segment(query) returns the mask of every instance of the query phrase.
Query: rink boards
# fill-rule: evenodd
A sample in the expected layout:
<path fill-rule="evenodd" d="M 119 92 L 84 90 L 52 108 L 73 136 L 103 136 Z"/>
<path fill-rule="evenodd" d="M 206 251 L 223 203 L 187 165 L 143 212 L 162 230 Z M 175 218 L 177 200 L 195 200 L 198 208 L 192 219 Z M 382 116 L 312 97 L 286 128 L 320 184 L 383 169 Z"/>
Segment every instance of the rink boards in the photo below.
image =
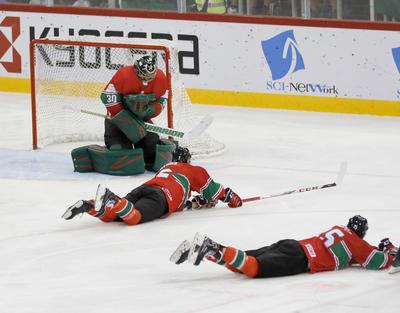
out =
<path fill-rule="evenodd" d="M 161 38 L 174 41 L 179 51 L 180 74 L 193 103 L 316 111 L 400 116 L 400 23 L 380 23 L 308 20 L 226 15 L 188 14 L 103 9 L 50 7 L 13 5 L 0 5 L 0 91 L 29 92 L 29 40 L 53 36 L 64 37 L 68 35 L 141 38 Z M 52 66 L 62 66 L 64 60 L 52 60 Z M 104 57 L 101 57 L 100 66 L 105 66 Z"/>

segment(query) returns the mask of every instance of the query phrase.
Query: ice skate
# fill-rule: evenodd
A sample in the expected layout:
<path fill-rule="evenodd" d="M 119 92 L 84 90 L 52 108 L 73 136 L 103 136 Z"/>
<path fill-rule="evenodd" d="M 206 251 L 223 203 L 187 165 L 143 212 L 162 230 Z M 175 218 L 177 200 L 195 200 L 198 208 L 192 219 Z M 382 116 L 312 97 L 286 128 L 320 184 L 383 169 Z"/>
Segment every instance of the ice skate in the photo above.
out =
<path fill-rule="evenodd" d="M 400 272 L 400 250 L 399 248 L 396 254 L 392 264 L 390 268 L 389 269 L 388 273 L 390 274 L 394 274 L 395 273 Z"/>
<path fill-rule="evenodd" d="M 114 205 L 118 199 L 118 197 L 112 192 L 107 188 L 100 185 L 99 185 L 96 193 L 95 204 L 95 209 L 97 212 L 104 211 L 105 207 L 110 207 L 114 206 Z"/>
<path fill-rule="evenodd" d="M 187 261 L 188 258 L 191 245 L 191 244 L 187 239 L 180 244 L 172 254 L 170 257 L 170 261 L 176 264 L 180 264 L 186 261 Z"/>
<path fill-rule="evenodd" d="M 211 238 L 201 236 L 198 232 L 196 234 L 191 244 L 191 247 L 189 252 L 188 261 L 194 265 L 199 265 L 202 260 L 207 256 L 213 256 L 220 250 L 221 246 L 217 243 L 210 239 Z"/>
<path fill-rule="evenodd" d="M 93 202 L 88 201 L 84 200 L 80 200 L 68 208 L 62 216 L 63 219 L 69 220 L 73 218 L 77 215 L 82 214 L 89 211 L 92 207 L 93 209 Z"/>

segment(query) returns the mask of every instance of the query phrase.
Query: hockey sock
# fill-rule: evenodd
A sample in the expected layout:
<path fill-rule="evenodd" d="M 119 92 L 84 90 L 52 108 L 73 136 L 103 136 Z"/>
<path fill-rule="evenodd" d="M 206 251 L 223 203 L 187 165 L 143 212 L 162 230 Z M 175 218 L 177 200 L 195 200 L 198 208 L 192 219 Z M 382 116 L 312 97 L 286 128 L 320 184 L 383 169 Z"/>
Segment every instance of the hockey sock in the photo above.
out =
<path fill-rule="evenodd" d="M 139 223 L 142 218 L 142 216 L 140 212 L 134 207 L 133 203 L 128 200 L 124 198 L 121 198 L 111 209 L 112 213 L 113 212 L 119 217 L 127 224 L 130 225 L 134 225 Z"/>
<path fill-rule="evenodd" d="M 111 211 L 110 208 L 105 208 L 105 209 L 98 212 L 93 208 L 89 210 L 88 213 L 89 214 L 100 219 L 101 221 L 106 222 L 110 222 L 116 220 L 118 217 L 118 215 L 114 212 Z"/>
<path fill-rule="evenodd" d="M 224 266 L 233 272 L 239 273 L 243 273 L 241 271 L 236 268 L 233 267 L 226 263 L 223 259 L 223 252 L 221 251 L 222 252 L 218 252 L 213 256 L 207 256 L 206 259 L 217 264 Z M 223 248 L 224 250 L 227 248 Z"/>
<path fill-rule="evenodd" d="M 223 251 L 222 260 L 226 262 L 225 266 L 230 269 L 234 271 L 239 271 L 249 277 L 254 277 L 258 274 L 259 266 L 258 262 L 256 258 L 252 256 L 247 256 L 245 252 L 241 250 L 231 247 L 226 247 Z"/>

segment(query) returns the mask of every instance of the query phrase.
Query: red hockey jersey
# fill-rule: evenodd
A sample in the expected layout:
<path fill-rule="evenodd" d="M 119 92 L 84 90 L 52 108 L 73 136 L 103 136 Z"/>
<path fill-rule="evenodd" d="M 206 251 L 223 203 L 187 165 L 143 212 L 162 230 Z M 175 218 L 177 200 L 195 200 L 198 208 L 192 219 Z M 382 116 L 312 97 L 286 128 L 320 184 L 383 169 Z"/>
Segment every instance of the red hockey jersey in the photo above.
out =
<path fill-rule="evenodd" d="M 118 93 L 122 96 L 130 94 L 138 94 L 142 93 L 149 94 L 155 94 L 155 98 L 157 99 L 161 97 L 166 93 L 167 87 L 167 79 L 164 73 L 158 68 L 155 78 L 151 81 L 145 84 L 137 75 L 134 66 L 126 66 L 119 69 L 114 75 L 103 91 L 104 92 L 109 94 L 114 92 Z M 124 108 L 122 102 L 116 102 L 114 103 L 110 103 L 106 105 L 107 110 L 112 117 Z M 150 118 L 157 116 L 162 110 L 162 104 L 155 102 L 152 104 L 156 105 L 156 113 L 152 116 Z"/>
<path fill-rule="evenodd" d="M 381 269 L 389 267 L 393 260 L 393 256 L 380 251 L 361 238 L 351 230 L 343 226 L 334 226 L 334 227 L 316 237 L 313 237 L 299 241 L 303 248 L 308 258 L 311 272 L 316 272 L 336 270 L 342 269 L 353 264 L 358 264 L 367 269 Z"/>
<path fill-rule="evenodd" d="M 158 171 L 154 178 L 146 182 L 145 184 L 154 186 L 160 188 L 165 194 L 168 204 L 170 213 L 177 211 L 183 210 L 185 203 L 190 198 L 192 190 L 202 195 L 207 200 L 217 200 L 224 196 L 225 192 L 222 185 L 214 181 L 203 167 L 193 165 L 186 163 L 179 163 L 173 162 L 165 165 Z"/>

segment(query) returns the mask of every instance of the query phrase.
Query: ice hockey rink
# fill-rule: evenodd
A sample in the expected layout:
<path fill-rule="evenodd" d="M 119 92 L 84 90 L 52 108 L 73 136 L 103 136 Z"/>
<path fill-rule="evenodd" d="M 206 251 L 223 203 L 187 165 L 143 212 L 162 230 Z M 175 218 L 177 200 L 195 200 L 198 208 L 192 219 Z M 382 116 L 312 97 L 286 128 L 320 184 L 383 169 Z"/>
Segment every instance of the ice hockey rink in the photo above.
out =
<path fill-rule="evenodd" d="M 64 210 L 78 199 L 92 198 L 99 182 L 122 196 L 152 176 L 152 172 L 133 177 L 114 177 L 94 173 L 86 174 L 74 173 L 68 152 L 82 143 L 54 146 L 36 151 L 31 151 L 31 118 L 29 95 L 2 93 L 0 97 L 2 122 L 0 137 L 0 313 L 133 313 L 209 313 L 213 312 L 326 313 L 398 313 L 399 309 L 396 298 L 400 293 L 400 274 L 389 275 L 386 271 L 372 271 L 356 268 L 332 272 L 268 279 L 250 279 L 207 261 L 196 267 L 189 264 L 175 265 L 169 261 L 169 256 L 183 239 L 191 239 L 197 231 L 224 244 L 244 249 L 257 248 L 285 238 L 301 239 L 316 235 L 335 224 L 345 225 L 349 217 L 359 213 L 369 220 L 369 231 L 365 239 L 375 245 L 384 237 L 389 237 L 397 246 L 400 242 L 400 118 L 212 106 L 195 106 L 196 114 L 212 113 L 214 121 L 207 132 L 227 145 L 227 151 L 223 155 L 193 162 L 207 168 L 212 177 L 245 197 L 268 194 L 333 182 L 342 161 L 348 161 L 348 171 L 341 186 L 247 203 L 242 208 L 232 209 L 221 203 L 214 209 L 183 212 L 149 223 L 132 227 L 119 223 L 103 223 L 87 214 L 69 221 L 60 218 Z"/>

